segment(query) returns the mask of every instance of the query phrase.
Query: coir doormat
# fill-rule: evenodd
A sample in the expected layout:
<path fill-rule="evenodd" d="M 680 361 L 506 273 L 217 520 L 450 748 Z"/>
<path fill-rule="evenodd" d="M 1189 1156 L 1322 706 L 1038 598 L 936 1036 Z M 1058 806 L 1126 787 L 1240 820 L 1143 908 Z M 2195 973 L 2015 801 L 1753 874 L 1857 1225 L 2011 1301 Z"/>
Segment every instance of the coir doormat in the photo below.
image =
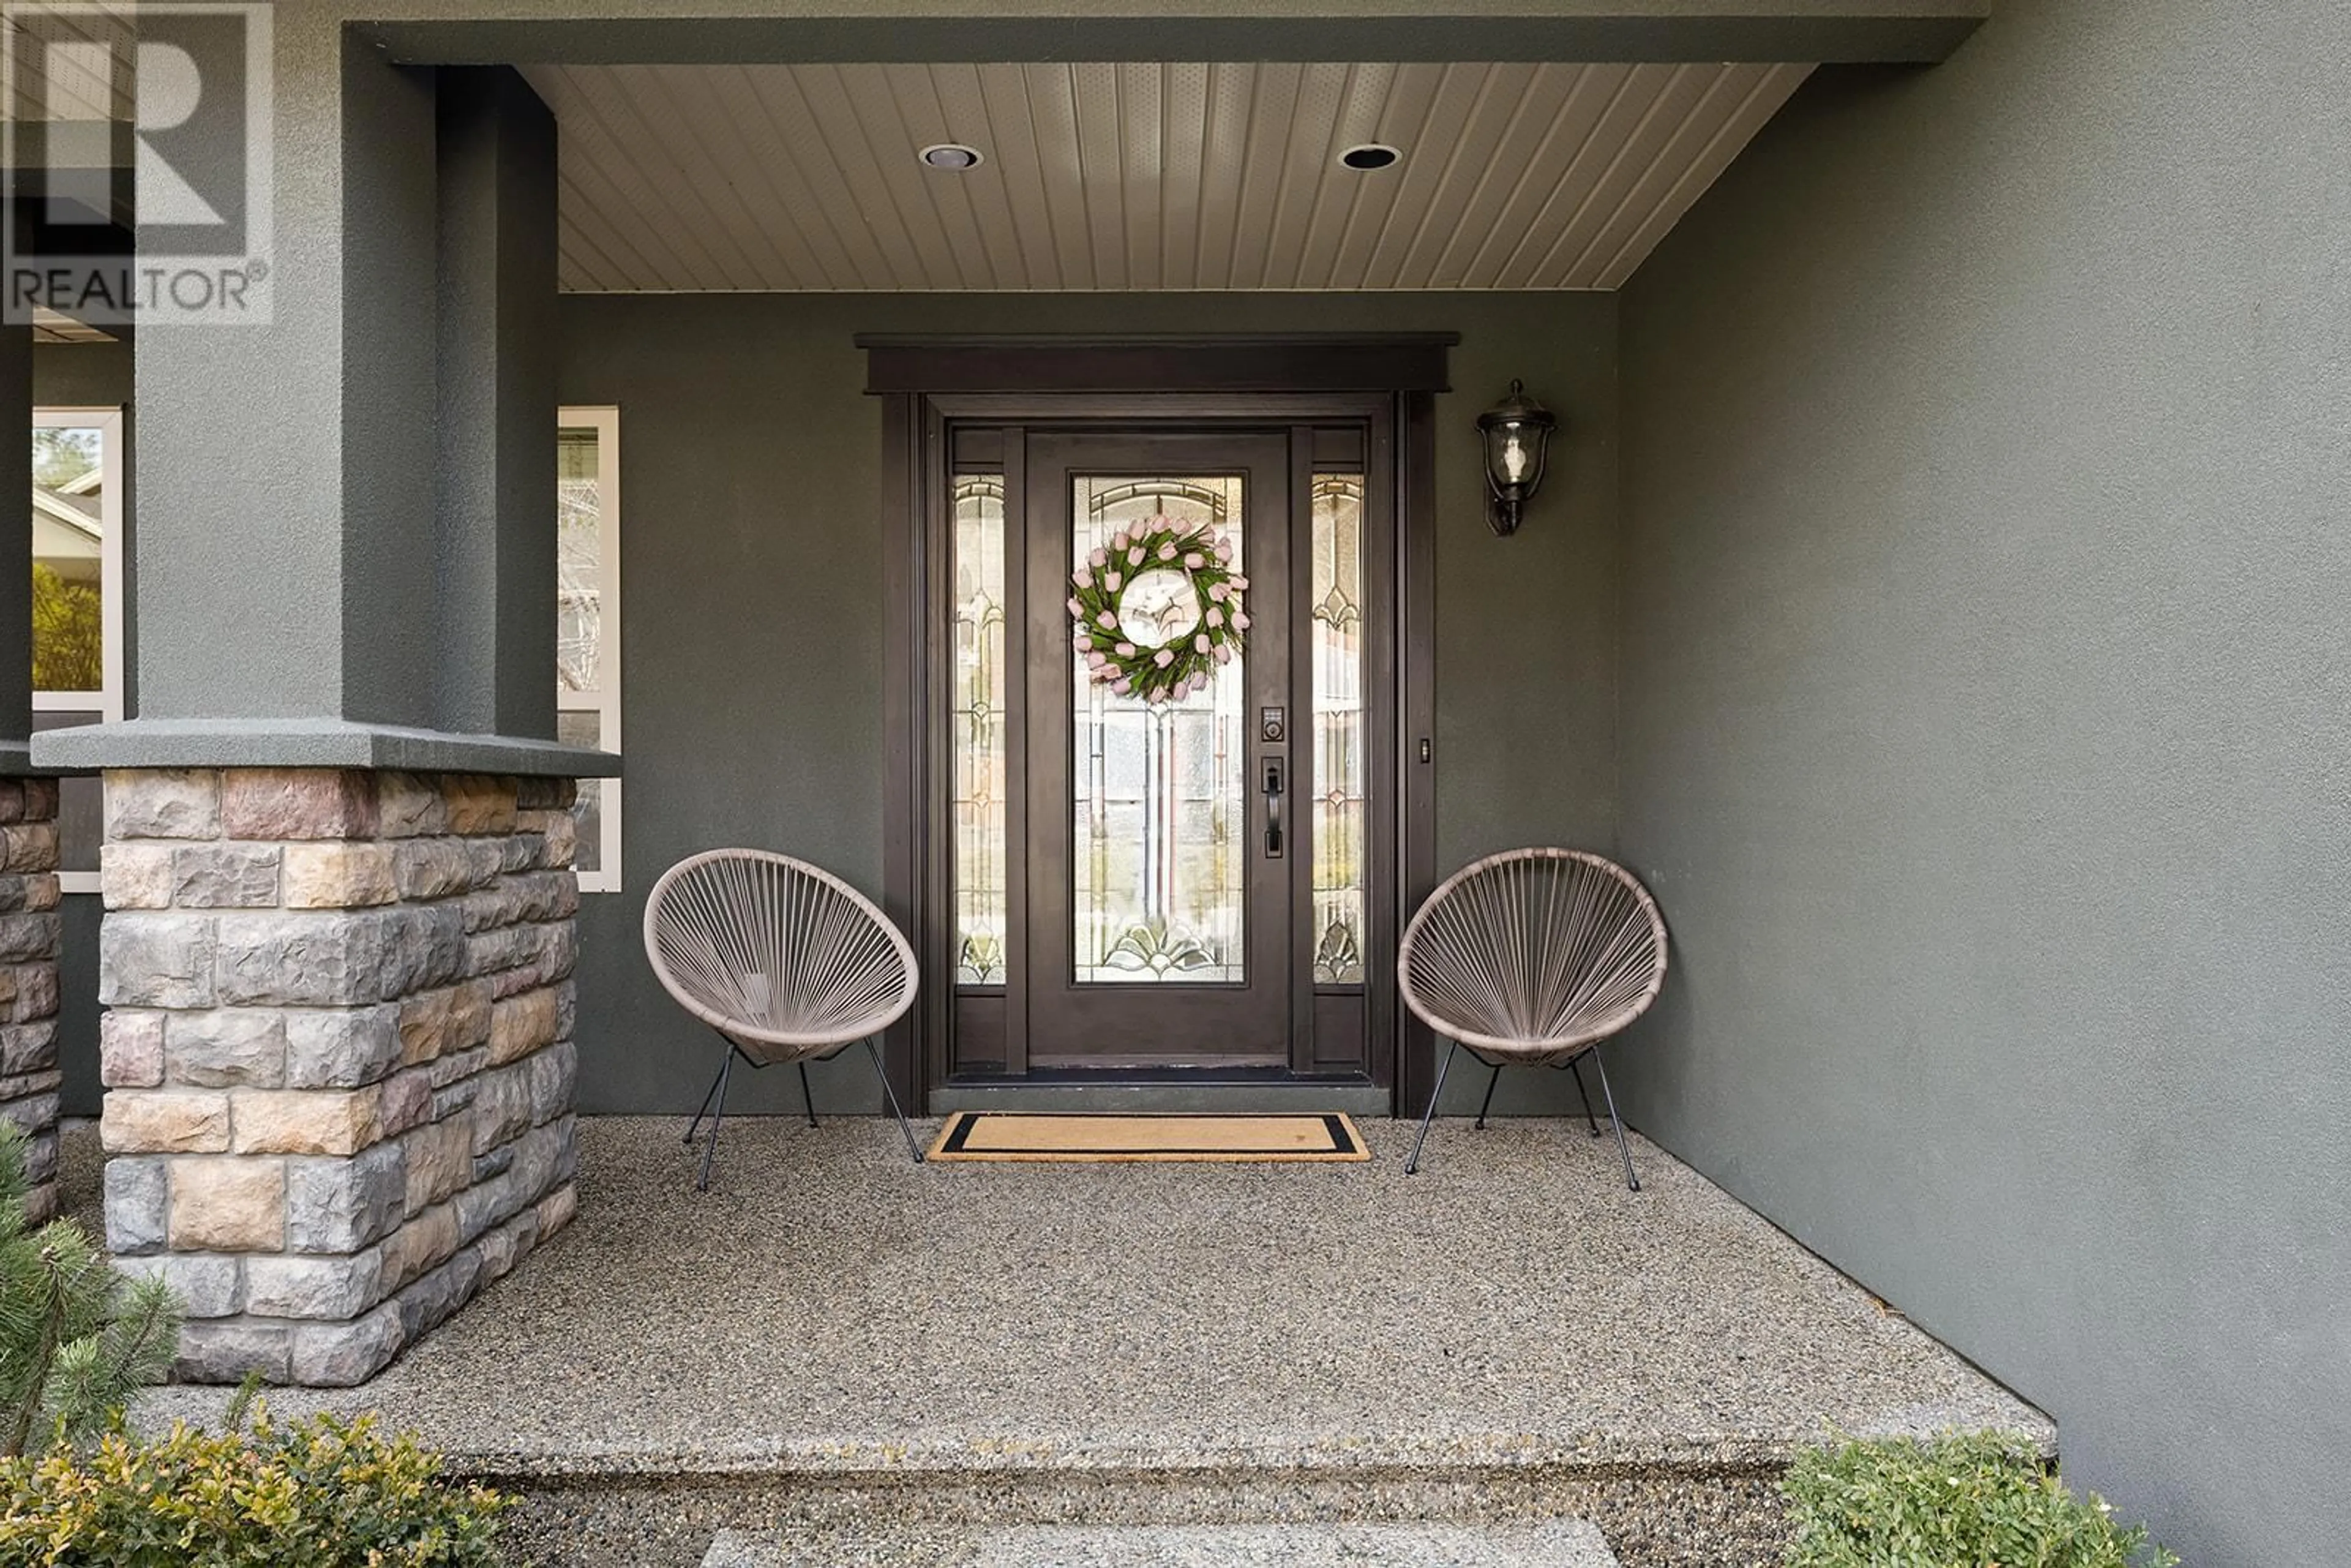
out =
<path fill-rule="evenodd" d="M 1061 1162 L 1363 1162 L 1372 1156 L 1351 1119 L 1343 1113 L 1249 1114 L 1113 1114 L 960 1112 L 949 1116 L 929 1155 L 936 1160 Z"/>

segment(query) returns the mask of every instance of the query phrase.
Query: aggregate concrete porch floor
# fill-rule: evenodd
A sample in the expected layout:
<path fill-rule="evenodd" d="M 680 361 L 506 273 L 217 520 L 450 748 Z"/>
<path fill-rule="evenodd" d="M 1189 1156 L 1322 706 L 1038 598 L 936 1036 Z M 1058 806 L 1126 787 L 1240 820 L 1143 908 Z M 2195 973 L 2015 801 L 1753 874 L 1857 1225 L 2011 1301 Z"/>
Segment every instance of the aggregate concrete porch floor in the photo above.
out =
<path fill-rule="evenodd" d="M 1833 1425 L 1858 1434 L 1991 1427 L 2053 1437 L 2043 1418 L 1690 1170 L 1635 1138 L 1643 1191 L 1626 1191 L 1613 1144 L 1561 1120 L 1438 1123 L 1420 1175 L 1404 1175 L 1409 1124 L 1363 1123 L 1376 1158 L 1362 1165 L 913 1165 L 893 1125 L 879 1119 L 729 1120 L 712 1191 L 697 1194 L 679 1117 L 584 1121 L 579 1220 L 368 1386 L 274 1396 L 279 1411 L 381 1409 L 478 1472 L 558 1481 L 767 1472 L 859 1481 L 935 1473 L 1279 1470 L 1338 1476 L 1443 1468 L 1773 1466 Z M 147 1414 L 203 1418 L 221 1407 L 218 1390 L 158 1390 Z M 92 1162 L 84 1134 L 69 1175 L 86 1206 Z"/>

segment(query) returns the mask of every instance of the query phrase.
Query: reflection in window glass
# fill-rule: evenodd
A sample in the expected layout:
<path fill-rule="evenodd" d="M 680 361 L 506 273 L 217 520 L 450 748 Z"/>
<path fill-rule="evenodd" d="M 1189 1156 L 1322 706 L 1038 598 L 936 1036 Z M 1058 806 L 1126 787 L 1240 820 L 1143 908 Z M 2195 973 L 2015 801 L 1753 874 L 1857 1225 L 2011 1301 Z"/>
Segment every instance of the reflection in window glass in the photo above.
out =
<path fill-rule="evenodd" d="M 1005 492 L 1000 474 L 966 474 L 955 479 L 951 683 L 957 946 L 955 980 L 962 986 L 994 986 L 1005 983 L 1007 785 Z"/>
<path fill-rule="evenodd" d="M 1071 656 L 1074 841 L 1072 904 L 1076 979 L 1082 984 L 1164 982 L 1236 983 L 1247 980 L 1244 881 L 1248 857 L 1244 653 L 1219 666 L 1208 686 L 1177 701 L 1150 705 L 1095 681 L 1081 657 Z M 1238 475 L 1184 477 L 1075 479 L 1071 570 L 1124 529 L 1162 513 L 1186 524 L 1215 524 L 1234 545 L 1238 566 L 1246 551 L 1242 480 Z"/>
<path fill-rule="evenodd" d="M 558 500 L 558 573 L 559 593 L 558 664 L 561 691 L 590 694 L 601 690 L 602 555 L 602 517 L 598 431 L 589 427 L 565 427 L 559 430 Z"/>
<path fill-rule="evenodd" d="M 33 487 L 33 686 L 41 692 L 99 693 L 104 689 L 103 600 L 105 431 L 93 427 L 36 427 L 32 433 Z"/>
<path fill-rule="evenodd" d="M 1311 517 L 1313 559 L 1309 603 L 1313 634 L 1312 783 L 1314 977 L 1322 985 L 1360 985 L 1364 979 L 1365 779 L 1363 724 L 1364 482 L 1358 475 L 1321 474 L 1313 481 Z"/>

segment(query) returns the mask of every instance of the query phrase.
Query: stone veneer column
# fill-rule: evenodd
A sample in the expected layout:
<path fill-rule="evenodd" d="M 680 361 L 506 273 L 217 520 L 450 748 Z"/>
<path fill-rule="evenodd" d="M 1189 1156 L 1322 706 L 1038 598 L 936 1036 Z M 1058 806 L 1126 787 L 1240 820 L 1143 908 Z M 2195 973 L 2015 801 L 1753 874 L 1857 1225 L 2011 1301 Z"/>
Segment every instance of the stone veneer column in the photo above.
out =
<path fill-rule="evenodd" d="M 369 1377 L 572 1217 L 575 1200 L 575 833 L 569 781 L 347 769 L 232 768 L 107 772 L 100 982 L 108 1241 L 125 1267 L 161 1272 L 188 1303 L 179 1375 L 191 1381 L 235 1381 L 254 1368 L 276 1382 L 342 1386 Z"/>
<path fill-rule="evenodd" d="M 0 779 L 0 1117 L 13 1123 L 27 1136 L 28 1215 L 37 1225 L 53 1217 L 56 1209 L 60 1073 L 57 1049 L 57 963 L 60 937 L 57 783 L 49 779 Z"/>

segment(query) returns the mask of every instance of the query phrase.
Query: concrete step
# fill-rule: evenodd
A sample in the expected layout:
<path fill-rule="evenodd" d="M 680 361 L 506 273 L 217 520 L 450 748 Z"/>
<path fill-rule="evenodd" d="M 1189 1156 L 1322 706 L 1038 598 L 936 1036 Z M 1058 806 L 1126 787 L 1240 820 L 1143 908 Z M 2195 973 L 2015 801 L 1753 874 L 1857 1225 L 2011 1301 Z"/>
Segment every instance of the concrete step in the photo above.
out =
<path fill-rule="evenodd" d="M 764 1532 L 722 1531 L 703 1561 L 703 1568 L 795 1568 L 818 1563 L 842 1568 L 1619 1568 L 1597 1527 L 1578 1519 L 1477 1526 L 1437 1523 L 1204 1525 L 1020 1525 L 900 1530 L 863 1536 L 807 1530 Z"/>
<path fill-rule="evenodd" d="M 1555 1448 L 1532 1438 L 1389 1437 L 1290 1444 L 1257 1453 L 1053 1451 L 1002 1443 L 947 1453 L 906 1448 L 885 1460 L 846 1451 L 829 1465 L 811 1452 L 741 1464 L 682 1454 L 658 1464 L 634 1455 L 538 1471 L 470 1469 L 523 1503 L 507 1522 L 510 1552 L 550 1568 L 684 1568 L 731 1560 L 711 1550 L 764 1551 L 739 1562 L 867 1568 L 977 1568 L 1176 1563 L 1588 1563 L 1631 1568 L 1777 1568 L 1784 1543 L 1776 1485 L 1786 1458 L 1708 1445 L 1602 1440 Z M 1232 1555 L 1172 1558 L 1165 1543 L 1197 1539 Z M 1575 1531 L 1602 1554 L 1538 1556 L 1533 1542 L 1561 1551 Z M 1102 1555 L 1081 1555 L 1075 1544 L 1100 1541 Z M 1430 1542 L 1462 1544 L 1449 1556 Z"/>

